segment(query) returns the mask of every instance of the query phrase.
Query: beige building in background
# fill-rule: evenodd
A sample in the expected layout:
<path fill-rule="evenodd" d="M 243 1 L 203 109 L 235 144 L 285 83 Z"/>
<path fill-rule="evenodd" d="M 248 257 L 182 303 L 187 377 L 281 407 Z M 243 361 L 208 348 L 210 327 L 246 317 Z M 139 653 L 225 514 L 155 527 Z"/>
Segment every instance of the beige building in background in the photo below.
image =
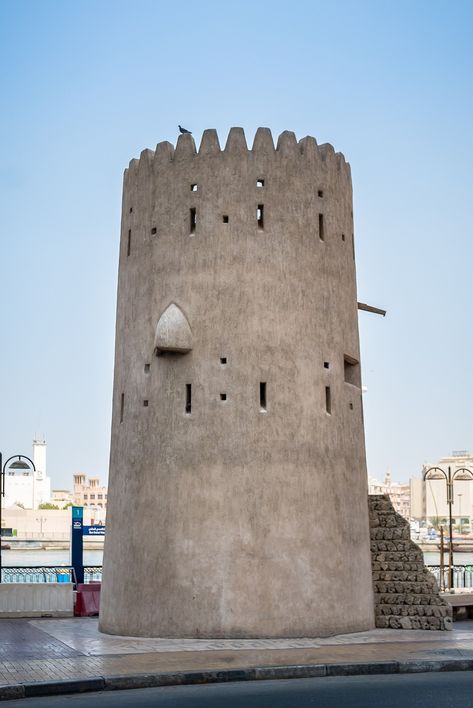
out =
<path fill-rule="evenodd" d="M 116 634 L 165 637 L 312 637 L 365 630 L 375 626 L 360 369 L 351 172 L 342 154 L 308 136 L 297 143 L 294 133 L 285 130 L 274 143 L 269 129 L 259 127 L 251 150 L 241 128 L 232 128 L 222 150 L 215 130 L 205 130 L 198 153 L 192 135 L 180 135 L 175 149 L 169 142 L 158 143 L 156 151 L 146 150 L 125 170 L 120 251 L 108 515 L 100 614 L 100 630 Z"/>
<path fill-rule="evenodd" d="M 74 484 L 73 485 L 73 500 L 74 504 L 86 508 L 92 508 L 105 511 L 107 507 L 108 495 L 108 488 L 100 484 L 100 480 L 97 476 L 88 478 L 85 474 L 79 473 L 73 475 Z"/>
<path fill-rule="evenodd" d="M 53 489 L 51 493 L 51 502 L 56 505 L 62 508 L 67 505 L 72 504 L 74 500 L 72 492 L 70 490 L 58 489 Z"/>

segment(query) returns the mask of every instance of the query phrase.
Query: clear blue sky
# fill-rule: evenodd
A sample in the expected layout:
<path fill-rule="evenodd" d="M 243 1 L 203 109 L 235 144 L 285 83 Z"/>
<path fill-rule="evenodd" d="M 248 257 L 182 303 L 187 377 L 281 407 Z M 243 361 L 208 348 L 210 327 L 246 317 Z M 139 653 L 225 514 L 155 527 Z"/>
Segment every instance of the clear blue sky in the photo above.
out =
<path fill-rule="evenodd" d="M 231 125 L 244 126 L 249 142 L 258 126 L 269 126 L 275 136 L 286 128 L 333 144 L 351 163 L 354 183 L 356 247 L 359 299 L 388 309 L 387 319 L 360 313 L 369 473 L 380 477 L 390 465 L 396 480 L 416 474 L 424 460 L 434 460 L 458 447 L 473 450 L 472 318 L 473 126 L 473 5 L 470 1 L 377 0 L 196 2 L 3 0 L 0 5 L 1 109 L 0 114 L 1 272 L 0 375 L 0 450 L 29 453 L 34 432 L 47 435 L 49 471 L 55 486 L 69 485 L 73 471 L 107 476 L 110 428 L 116 288 L 122 173 L 130 158 L 163 140 L 175 142 L 178 122 L 192 129 L 197 140 L 205 127 L 216 127 L 223 143 Z"/>

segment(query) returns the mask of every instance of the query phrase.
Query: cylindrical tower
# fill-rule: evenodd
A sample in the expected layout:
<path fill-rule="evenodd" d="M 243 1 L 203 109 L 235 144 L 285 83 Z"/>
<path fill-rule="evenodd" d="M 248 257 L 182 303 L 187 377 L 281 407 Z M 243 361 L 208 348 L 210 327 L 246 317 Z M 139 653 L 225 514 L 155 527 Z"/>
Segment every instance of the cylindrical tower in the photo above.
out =
<path fill-rule="evenodd" d="M 274 637 L 319 636 L 374 627 L 353 235 L 351 171 L 343 156 L 309 136 L 297 143 L 293 132 L 282 132 L 275 149 L 270 131 L 260 127 L 249 151 L 242 128 L 232 128 L 223 151 L 214 130 L 205 130 L 198 153 L 191 135 L 180 135 L 175 149 L 167 141 L 143 153 L 125 171 L 120 255 L 110 476 L 100 630 L 123 635 L 175 637 Z"/>

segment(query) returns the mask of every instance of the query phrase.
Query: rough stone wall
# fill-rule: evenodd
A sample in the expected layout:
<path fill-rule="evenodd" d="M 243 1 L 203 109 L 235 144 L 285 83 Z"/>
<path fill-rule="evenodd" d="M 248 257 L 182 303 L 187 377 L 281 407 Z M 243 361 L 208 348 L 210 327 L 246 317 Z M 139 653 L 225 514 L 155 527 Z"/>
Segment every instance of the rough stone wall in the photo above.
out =
<path fill-rule="evenodd" d="M 381 628 L 438 630 L 451 629 L 452 617 L 452 610 L 446 601 L 440 597 L 436 580 L 425 566 L 421 549 L 410 538 L 409 523 L 395 511 L 388 495 L 369 495 L 369 510 L 376 627 Z"/>
<path fill-rule="evenodd" d="M 198 151 L 191 135 L 180 135 L 176 147 L 160 142 L 155 151 L 145 150 L 125 172 L 120 255 L 111 456 L 100 626 L 104 632 L 141 636 L 234 637 L 322 636 L 374 627 L 353 232 L 351 169 L 341 154 L 307 136 L 298 142 L 293 132 L 282 132 L 275 146 L 270 130 L 260 127 L 250 150 L 242 128 L 232 128 L 222 150 L 215 130 L 205 130 Z"/>

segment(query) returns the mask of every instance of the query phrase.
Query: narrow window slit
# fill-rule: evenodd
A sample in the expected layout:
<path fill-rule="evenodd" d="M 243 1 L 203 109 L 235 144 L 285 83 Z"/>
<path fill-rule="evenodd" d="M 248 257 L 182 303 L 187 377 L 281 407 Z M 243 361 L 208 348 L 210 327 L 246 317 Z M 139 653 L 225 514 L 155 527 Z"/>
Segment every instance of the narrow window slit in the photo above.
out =
<path fill-rule="evenodd" d="M 191 384 L 186 384 L 186 395 L 185 412 L 186 414 L 190 414 L 192 409 L 192 395 Z"/>
<path fill-rule="evenodd" d="M 190 185 L 191 192 L 197 192 L 198 190 L 198 185 L 195 183 Z"/>
<path fill-rule="evenodd" d="M 266 382 L 260 382 L 260 409 L 262 412 L 267 410 L 267 406 L 266 387 Z"/>
<path fill-rule="evenodd" d="M 343 232 L 341 236 L 343 242 L 344 240 L 345 242 L 345 235 Z"/>
<path fill-rule="evenodd" d="M 325 361 L 324 364 L 324 368 L 329 369 L 330 365 L 328 361 Z"/>
<path fill-rule="evenodd" d="M 149 363 L 145 363 L 144 367 L 144 371 L 145 373 L 149 373 L 150 369 L 150 365 Z"/>
<path fill-rule="evenodd" d="M 143 400 L 143 405 L 144 407 L 148 407 L 149 403 L 150 402 L 146 399 Z"/>
<path fill-rule="evenodd" d="M 125 394 L 123 393 L 121 393 L 120 404 L 120 423 L 122 423 L 124 418 L 124 402 Z"/>
<path fill-rule="evenodd" d="M 353 403 L 351 402 L 350 401 L 349 406 L 350 410 L 353 410 Z"/>
<path fill-rule="evenodd" d="M 226 401 L 227 398 L 227 394 L 225 393 L 221 393 L 220 396 L 220 400 L 222 401 Z"/>
<path fill-rule="evenodd" d="M 256 184 L 257 187 L 260 188 L 264 187 L 265 181 L 264 183 L 264 179 L 257 179 Z"/>
<path fill-rule="evenodd" d="M 227 215 L 223 215 L 222 219 L 223 221 L 223 223 L 229 223 L 229 216 Z"/>
<path fill-rule="evenodd" d="M 227 357 L 220 357 L 220 362 L 222 365 L 226 365 L 227 363 Z"/>
<path fill-rule="evenodd" d="M 323 190 L 318 190 L 318 196 L 319 198 L 323 198 L 324 195 Z"/>
<path fill-rule="evenodd" d="M 259 204 L 257 208 L 257 221 L 258 229 L 260 230 L 264 230 L 264 205 L 260 204 Z"/>
<path fill-rule="evenodd" d="M 325 386 L 325 396 L 326 412 L 331 415 L 331 391 L 329 386 Z"/>
<path fill-rule="evenodd" d="M 152 227 L 151 232 L 152 235 L 155 235 L 157 233 L 157 229 L 156 227 Z"/>
<path fill-rule="evenodd" d="M 324 241 L 325 239 L 324 226 L 324 215 L 320 212 L 318 216 L 319 236 L 320 240 Z"/>
<path fill-rule="evenodd" d="M 131 230 L 132 229 L 128 230 L 128 234 L 127 249 L 127 256 L 130 256 L 131 250 Z"/>
<path fill-rule="evenodd" d="M 196 229 L 197 217 L 196 212 L 196 208 L 190 208 L 190 234 L 194 234 Z"/>
<path fill-rule="evenodd" d="M 129 209 L 129 213 L 132 213 L 133 212 L 133 208 L 132 205 Z"/>

